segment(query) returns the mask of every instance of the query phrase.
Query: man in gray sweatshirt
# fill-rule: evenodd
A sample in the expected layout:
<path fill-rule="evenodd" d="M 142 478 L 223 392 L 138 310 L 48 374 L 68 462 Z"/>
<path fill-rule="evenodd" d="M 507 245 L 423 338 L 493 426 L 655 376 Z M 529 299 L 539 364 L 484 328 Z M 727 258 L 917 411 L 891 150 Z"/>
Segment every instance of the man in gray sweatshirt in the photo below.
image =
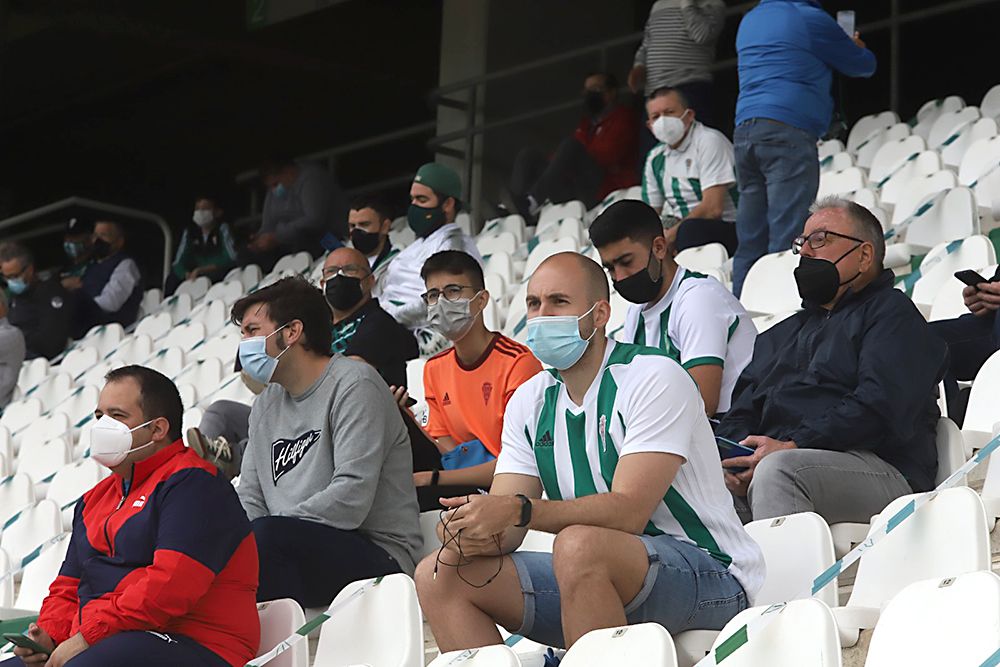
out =
<path fill-rule="evenodd" d="M 10 324 L 7 319 L 8 309 L 8 304 L 5 291 L 0 288 L 0 414 L 5 406 L 11 401 L 25 356 L 25 341 L 21 331 Z"/>
<path fill-rule="evenodd" d="M 348 582 L 398 572 L 413 573 L 416 556 L 422 544 L 412 473 L 412 458 L 406 428 L 385 382 L 370 365 L 331 353 L 330 310 L 321 291 L 299 278 L 287 278 L 238 300 L 232 310 L 233 321 L 241 326 L 243 337 L 239 353 L 244 372 L 267 386 L 253 405 L 238 491 L 256 537 L 260 563 L 259 601 L 290 597 L 306 607 L 326 606 Z"/>

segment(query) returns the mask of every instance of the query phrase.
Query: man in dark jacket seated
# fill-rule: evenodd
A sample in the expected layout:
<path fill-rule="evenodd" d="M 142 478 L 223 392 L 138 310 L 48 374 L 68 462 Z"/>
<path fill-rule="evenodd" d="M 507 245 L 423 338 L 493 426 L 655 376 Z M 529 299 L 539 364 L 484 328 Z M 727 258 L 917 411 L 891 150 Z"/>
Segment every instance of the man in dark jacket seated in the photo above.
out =
<path fill-rule="evenodd" d="M 805 308 L 757 338 L 753 359 L 737 383 L 731 407 L 716 434 L 756 449 L 752 455 L 723 460 L 727 485 L 738 499 L 746 498 L 754 520 L 813 510 L 830 522 L 866 522 L 896 497 L 933 488 L 937 467 L 935 436 L 939 414 L 934 393 L 947 365 L 947 350 L 903 292 L 893 289 L 893 274 L 882 267 L 885 249 L 882 228 L 870 211 L 848 200 L 828 199 L 816 205 L 793 249 L 802 256 L 794 275 Z"/>

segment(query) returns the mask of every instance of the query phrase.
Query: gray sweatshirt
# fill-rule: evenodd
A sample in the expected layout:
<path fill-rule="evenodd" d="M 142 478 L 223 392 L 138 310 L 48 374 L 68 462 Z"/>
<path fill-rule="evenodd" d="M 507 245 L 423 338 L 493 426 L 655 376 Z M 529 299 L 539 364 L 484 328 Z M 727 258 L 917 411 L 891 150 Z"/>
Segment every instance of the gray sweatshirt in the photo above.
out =
<path fill-rule="evenodd" d="M 274 233 L 282 247 L 293 248 L 317 244 L 326 232 L 332 232 L 340 238 L 346 238 L 347 206 L 339 186 L 331 174 L 315 164 L 304 162 L 299 164 L 299 175 L 284 197 L 279 197 L 272 192 L 268 192 L 263 203 L 261 233 Z"/>
<path fill-rule="evenodd" d="M 10 324 L 5 316 L 0 321 L 0 413 L 11 400 L 26 353 L 25 342 L 22 332 Z"/>
<path fill-rule="evenodd" d="M 238 494 L 250 520 L 269 515 L 290 516 L 314 521 L 343 530 L 356 530 L 394 557 L 404 572 L 412 575 L 422 540 L 412 474 L 412 456 L 407 431 L 387 385 L 370 365 L 334 354 L 321 377 L 301 395 L 293 398 L 281 385 L 270 384 L 256 400 L 250 414 L 248 444 L 243 458 Z"/>

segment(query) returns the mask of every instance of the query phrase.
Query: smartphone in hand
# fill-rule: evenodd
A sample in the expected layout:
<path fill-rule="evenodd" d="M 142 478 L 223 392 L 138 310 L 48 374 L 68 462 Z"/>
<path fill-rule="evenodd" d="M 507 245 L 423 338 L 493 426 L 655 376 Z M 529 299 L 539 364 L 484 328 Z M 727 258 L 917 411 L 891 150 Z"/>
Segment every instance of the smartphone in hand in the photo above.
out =
<path fill-rule="evenodd" d="M 855 10 L 843 10 L 837 12 L 837 23 L 845 32 L 848 36 L 853 38 L 856 31 L 855 14 Z"/>
<path fill-rule="evenodd" d="M 991 282 L 977 272 L 972 270 L 963 270 L 955 273 L 954 276 L 968 286 L 975 287 L 981 283 Z"/>
<path fill-rule="evenodd" d="M 29 649 L 37 653 L 46 655 L 50 655 L 50 651 L 27 636 L 19 633 L 3 633 L 3 638 L 18 647 Z"/>
<path fill-rule="evenodd" d="M 716 436 L 717 445 L 719 450 L 720 456 L 723 462 L 728 459 L 736 457 L 749 456 L 754 453 L 754 449 L 720 436 Z M 730 472 L 742 472 L 748 470 L 747 466 L 730 467 L 723 464 L 723 468 Z"/>

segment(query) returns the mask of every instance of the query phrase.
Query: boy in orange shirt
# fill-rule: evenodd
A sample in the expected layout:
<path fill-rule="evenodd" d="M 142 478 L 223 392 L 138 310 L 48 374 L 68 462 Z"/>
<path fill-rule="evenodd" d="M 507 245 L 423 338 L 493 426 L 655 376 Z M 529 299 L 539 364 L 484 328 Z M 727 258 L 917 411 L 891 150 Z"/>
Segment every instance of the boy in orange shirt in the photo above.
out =
<path fill-rule="evenodd" d="M 488 489 L 492 481 L 496 459 L 500 451 L 504 412 L 508 401 L 516 388 L 541 370 L 541 365 L 527 347 L 487 328 L 481 317 L 490 297 L 485 287 L 482 269 L 476 259 L 462 251 L 448 250 L 433 254 L 422 267 L 421 274 L 427 290 L 423 296 L 428 308 L 429 324 L 454 343 L 453 347 L 428 360 L 424 369 L 424 391 L 429 413 L 426 431 L 435 439 L 439 451 L 446 455 L 460 445 L 478 448 L 472 441 L 479 441 L 493 459 L 473 466 L 413 473 L 416 487 L 437 486 L 471 486 Z"/>

